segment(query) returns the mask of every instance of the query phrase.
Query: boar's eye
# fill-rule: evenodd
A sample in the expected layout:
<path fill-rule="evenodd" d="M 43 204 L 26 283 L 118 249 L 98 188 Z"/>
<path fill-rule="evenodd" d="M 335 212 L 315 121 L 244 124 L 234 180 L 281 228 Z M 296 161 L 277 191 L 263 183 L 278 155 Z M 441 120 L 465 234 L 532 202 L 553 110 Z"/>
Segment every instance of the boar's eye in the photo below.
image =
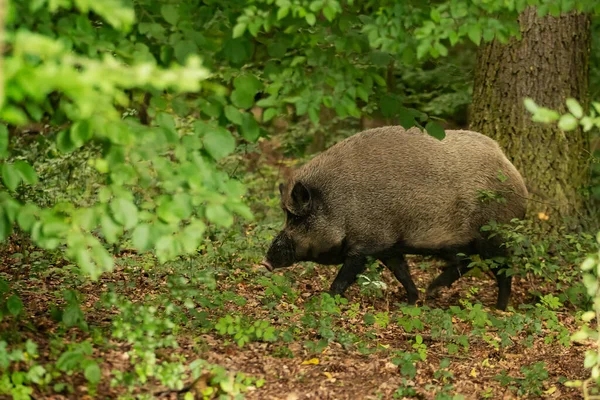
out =
<path fill-rule="evenodd" d="M 287 209 L 284 209 L 284 212 L 285 210 L 287 220 L 292 223 L 300 223 L 303 218 L 300 216 L 294 214 Z"/>

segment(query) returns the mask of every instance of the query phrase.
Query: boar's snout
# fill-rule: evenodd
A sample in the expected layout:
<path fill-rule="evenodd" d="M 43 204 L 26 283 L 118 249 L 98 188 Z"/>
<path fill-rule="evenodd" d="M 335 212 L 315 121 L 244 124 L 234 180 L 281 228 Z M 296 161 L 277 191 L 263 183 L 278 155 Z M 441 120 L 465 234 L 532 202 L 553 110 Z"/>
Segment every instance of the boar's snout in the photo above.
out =
<path fill-rule="evenodd" d="M 268 270 L 272 272 L 273 271 L 273 267 L 269 261 L 266 258 L 262 260 L 260 264 L 266 268 Z"/>
<path fill-rule="evenodd" d="M 275 269 L 289 267 L 296 261 L 294 243 L 290 236 L 285 231 L 281 231 L 275 238 L 271 244 L 264 259 L 261 264 L 271 271 Z"/>

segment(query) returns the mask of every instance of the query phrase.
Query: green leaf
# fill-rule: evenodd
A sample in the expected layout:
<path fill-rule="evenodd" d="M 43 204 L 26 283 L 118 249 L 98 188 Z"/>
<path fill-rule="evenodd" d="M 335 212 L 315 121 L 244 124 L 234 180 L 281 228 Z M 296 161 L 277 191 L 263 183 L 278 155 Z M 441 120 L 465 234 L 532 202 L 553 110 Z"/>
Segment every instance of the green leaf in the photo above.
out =
<path fill-rule="evenodd" d="M 281 20 L 285 18 L 289 13 L 290 9 L 290 7 L 291 6 L 287 5 L 282 7 L 277 11 L 277 20 Z"/>
<path fill-rule="evenodd" d="M 470 25 L 467 29 L 467 33 L 472 42 L 479 46 L 481 41 L 482 32 L 481 30 L 481 26 L 478 24 L 473 24 L 475 25 Z"/>
<path fill-rule="evenodd" d="M 445 131 L 444 131 L 443 127 L 434 121 L 430 120 L 427 124 L 425 128 L 430 135 L 439 140 L 440 140 L 444 139 L 445 135 Z"/>
<path fill-rule="evenodd" d="M 75 370 L 80 363 L 84 360 L 84 355 L 81 351 L 75 350 L 68 350 L 63 353 L 58 359 L 56 363 L 57 368 L 63 372 Z"/>
<path fill-rule="evenodd" d="M 431 48 L 431 42 L 430 38 L 425 40 L 421 41 L 417 47 L 417 59 L 421 59 L 425 57 L 425 55 L 429 53 Z"/>
<path fill-rule="evenodd" d="M 72 304 L 65 307 L 62 317 L 62 322 L 68 327 L 76 326 L 82 318 L 83 314 L 78 304 Z"/>
<path fill-rule="evenodd" d="M 6 302 L 6 306 L 9 312 L 14 316 L 18 316 L 22 312 L 23 308 L 23 304 L 19 296 L 18 296 L 14 294 L 8 298 Z"/>
<path fill-rule="evenodd" d="M 9 153 L 8 149 L 9 141 L 9 136 L 8 129 L 5 124 L 0 124 L 0 159 L 4 159 L 8 157 Z"/>
<path fill-rule="evenodd" d="M 27 379 L 28 379 L 34 383 L 40 385 L 44 384 L 43 383 L 44 377 L 46 373 L 46 369 L 40 365 L 33 365 L 35 366 L 31 367 L 27 373 Z"/>
<path fill-rule="evenodd" d="M 525 98 L 524 101 L 524 105 L 525 107 L 530 113 L 535 114 L 538 109 L 539 108 L 535 102 L 532 98 Z"/>
<path fill-rule="evenodd" d="M 406 129 L 410 129 L 410 128 L 415 126 L 416 125 L 416 121 L 414 116 L 410 111 L 404 107 L 400 107 L 398 114 L 398 117 L 400 125 Z"/>
<path fill-rule="evenodd" d="M 204 99 L 198 99 L 197 104 L 201 112 L 205 114 L 210 117 L 216 118 L 220 116 L 221 115 L 222 107 L 221 105 L 215 102 L 210 102 Z"/>
<path fill-rule="evenodd" d="M 225 115 L 228 120 L 233 123 L 237 125 L 241 125 L 242 123 L 243 118 L 243 114 L 236 108 L 230 105 L 226 105 L 224 109 Z"/>
<path fill-rule="evenodd" d="M 11 233 L 12 229 L 12 225 L 6 214 L 4 210 L 0 208 L 0 242 L 4 241 Z"/>
<path fill-rule="evenodd" d="M 205 148 L 212 158 L 218 161 L 232 153 L 235 150 L 236 140 L 228 130 L 219 127 L 210 130 L 203 136 L 203 143 Z"/>
<path fill-rule="evenodd" d="M 573 130 L 577 127 L 578 123 L 578 121 L 573 115 L 569 114 L 562 115 L 558 123 L 559 128 L 564 131 L 569 131 Z"/>
<path fill-rule="evenodd" d="M 294 67 L 306 61 L 306 57 L 304 56 L 295 56 L 290 64 L 291 67 Z"/>
<path fill-rule="evenodd" d="M 312 1 L 309 7 L 311 11 L 316 12 L 322 9 L 323 7 L 323 0 L 314 0 L 316 1 Z"/>
<path fill-rule="evenodd" d="M 132 234 L 132 242 L 134 247 L 141 251 L 146 251 L 151 247 L 150 236 L 150 225 L 144 223 L 137 226 L 134 230 Z"/>
<path fill-rule="evenodd" d="M 98 365 L 95 361 L 90 362 L 85 368 L 84 373 L 85 378 L 92 384 L 96 384 L 100 382 L 102 377 L 101 372 L 101 370 Z"/>
<path fill-rule="evenodd" d="M 333 7 L 327 6 L 323 8 L 323 14 L 329 22 L 332 22 L 334 19 L 336 14 L 336 10 Z"/>
<path fill-rule="evenodd" d="M 193 221 L 191 224 L 184 228 L 179 238 L 181 242 L 183 248 L 186 253 L 191 253 L 195 251 L 198 247 L 203 237 L 203 234 L 205 230 L 205 224 L 200 221 Z"/>
<path fill-rule="evenodd" d="M 397 96 L 389 94 L 385 94 L 381 100 L 380 105 L 382 114 L 386 117 L 390 117 L 395 116 L 399 112 L 400 108 L 400 104 L 398 100 Z"/>
<path fill-rule="evenodd" d="M 272 108 L 267 108 L 263 113 L 263 122 L 267 122 L 274 118 L 276 115 L 277 117 L 278 112 L 276 109 Z"/>
<path fill-rule="evenodd" d="M 116 198 L 111 202 L 110 206 L 115 220 L 120 224 L 127 230 L 132 229 L 138 222 L 138 210 L 134 203 L 130 200 L 123 198 Z"/>
<path fill-rule="evenodd" d="M 179 19 L 179 13 L 175 5 L 171 4 L 166 4 L 161 7 L 161 14 L 166 21 L 172 25 L 176 25 Z"/>
<path fill-rule="evenodd" d="M 2 179 L 5 186 L 11 191 L 15 191 L 21 182 L 22 176 L 21 174 L 13 164 L 8 164 L 6 163 L 2 165 Z"/>
<path fill-rule="evenodd" d="M 38 178 L 36 173 L 33 167 L 26 162 L 21 160 L 17 160 L 14 165 L 15 168 L 19 173 L 24 182 L 28 184 L 33 185 L 38 182 Z"/>
<path fill-rule="evenodd" d="M 8 282 L 1 278 L 0 279 L 0 297 L 1 295 L 3 299 L 4 297 L 4 296 L 10 289 Z"/>
<path fill-rule="evenodd" d="M 76 146 L 71 139 L 71 136 L 69 132 L 65 130 L 63 130 L 58 133 L 56 141 L 58 150 L 66 154 L 71 153 L 74 149 L 75 151 Z"/>
<path fill-rule="evenodd" d="M 306 20 L 309 25 L 313 26 L 316 22 L 316 18 L 315 14 L 311 13 L 307 13 L 305 17 Z"/>
<path fill-rule="evenodd" d="M 231 96 L 232 102 L 236 107 L 246 109 L 251 107 L 254 103 L 254 99 L 259 90 L 262 88 L 262 84 L 258 78 L 250 74 L 244 74 L 235 78 L 233 83 L 235 88 Z"/>
<path fill-rule="evenodd" d="M 162 236 L 157 242 L 155 248 L 156 254 L 158 259 L 161 263 L 171 259 L 176 256 L 177 250 L 177 244 L 172 236 Z"/>
<path fill-rule="evenodd" d="M 36 215 L 39 210 L 38 207 L 33 204 L 27 204 L 21 208 L 17 216 L 17 222 L 22 229 L 27 232 L 31 230 L 32 227 L 36 220 Z"/>
<path fill-rule="evenodd" d="M 115 223 L 111 217 L 107 214 L 103 214 L 100 219 L 100 223 L 104 236 L 109 243 L 115 243 L 120 235 L 121 234 L 121 230 L 120 226 Z"/>
<path fill-rule="evenodd" d="M 458 41 L 459 37 L 457 32 L 453 31 L 449 33 L 449 39 L 451 46 L 454 46 Z"/>
<path fill-rule="evenodd" d="M 181 64 L 185 64 L 185 63 L 190 55 L 194 55 L 199 53 L 198 47 L 194 41 L 190 40 L 181 40 L 176 43 L 174 47 L 174 54 L 177 59 Z"/>
<path fill-rule="evenodd" d="M 244 138 L 250 142 L 254 143 L 258 139 L 260 135 L 260 131 L 259 126 L 252 114 L 247 113 L 243 115 L 243 119 L 241 127 L 241 133 Z"/>
<path fill-rule="evenodd" d="M 93 132 L 91 124 L 88 120 L 75 122 L 71 127 L 70 132 L 70 137 L 71 141 L 75 147 L 79 147 L 83 145 L 92 138 Z"/>
<path fill-rule="evenodd" d="M 319 123 L 320 119 L 319 112 L 319 108 L 311 107 L 308 110 L 309 119 L 311 120 L 316 127 Z"/>
<path fill-rule="evenodd" d="M 242 90 L 250 93 L 254 96 L 262 88 L 262 84 L 260 80 L 255 76 L 251 74 L 243 74 L 245 75 L 240 75 L 235 78 L 233 82 L 234 88 Z"/>
<path fill-rule="evenodd" d="M 92 247 L 92 256 L 97 265 L 101 268 L 97 271 L 91 274 L 93 279 L 97 278 L 101 272 L 106 271 L 112 271 L 114 266 L 114 262 L 113 258 L 109 252 L 100 244 L 97 240 Z"/>
<path fill-rule="evenodd" d="M 232 37 L 235 38 L 241 37 L 244 33 L 246 29 L 247 25 L 246 23 L 239 23 L 234 26 Z"/>
<path fill-rule="evenodd" d="M 156 118 L 156 122 L 161 129 L 162 129 L 166 136 L 169 143 L 176 143 L 179 139 L 178 133 L 177 133 L 175 120 L 171 114 L 165 113 L 164 112 L 158 114 Z"/>
<path fill-rule="evenodd" d="M 570 112 L 574 117 L 579 119 L 583 117 L 583 110 L 581 106 L 578 101 L 573 98 L 569 98 L 566 100 L 566 104 Z"/>
<path fill-rule="evenodd" d="M 235 89 L 231 95 L 231 101 L 233 105 L 239 108 L 246 109 L 251 108 L 254 104 L 254 94 L 239 89 Z"/>
<path fill-rule="evenodd" d="M 535 113 L 532 117 L 532 121 L 536 122 L 549 123 L 559 120 L 560 116 L 558 112 L 549 109 L 545 107 L 538 107 Z"/>
<path fill-rule="evenodd" d="M 209 204 L 206 208 L 206 216 L 208 220 L 216 224 L 220 225 L 224 227 L 230 227 L 233 223 L 233 216 L 226 209 L 223 205 L 219 204 Z"/>

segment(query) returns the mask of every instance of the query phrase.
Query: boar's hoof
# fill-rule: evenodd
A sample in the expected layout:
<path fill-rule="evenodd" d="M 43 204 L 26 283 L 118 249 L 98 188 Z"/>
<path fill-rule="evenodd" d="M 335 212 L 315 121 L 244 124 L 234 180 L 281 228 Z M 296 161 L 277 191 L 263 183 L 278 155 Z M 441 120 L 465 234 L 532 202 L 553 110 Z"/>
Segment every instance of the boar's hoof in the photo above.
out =
<path fill-rule="evenodd" d="M 442 288 L 439 286 L 437 287 L 428 288 L 426 292 L 426 299 L 429 300 L 435 299 L 439 297 L 440 293 Z"/>

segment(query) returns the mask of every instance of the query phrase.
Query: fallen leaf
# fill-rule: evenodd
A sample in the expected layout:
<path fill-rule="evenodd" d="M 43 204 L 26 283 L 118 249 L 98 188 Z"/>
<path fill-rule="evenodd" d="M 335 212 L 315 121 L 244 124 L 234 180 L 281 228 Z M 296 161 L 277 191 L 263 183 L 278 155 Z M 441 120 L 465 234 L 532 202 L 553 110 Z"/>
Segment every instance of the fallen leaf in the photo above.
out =
<path fill-rule="evenodd" d="M 318 365 L 319 363 L 319 359 L 317 358 L 313 358 L 302 362 L 302 365 Z"/>
<path fill-rule="evenodd" d="M 484 367 L 490 368 L 494 368 L 494 365 L 491 364 L 489 359 L 487 358 L 483 360 L 482 365 Z"/>
<path fill-rule="evenodd" d="M 547 389 L 544 393 L 549 395 L 554 393 L 557 389 L 556 386 L 554 386 L 550 387 L 548 390 Z"/>
<path fill-rule="evenodd" d="M 473 367 L 469 375 L 475 378 L 477 377 L 477 373 L 475 368 Z"/>

